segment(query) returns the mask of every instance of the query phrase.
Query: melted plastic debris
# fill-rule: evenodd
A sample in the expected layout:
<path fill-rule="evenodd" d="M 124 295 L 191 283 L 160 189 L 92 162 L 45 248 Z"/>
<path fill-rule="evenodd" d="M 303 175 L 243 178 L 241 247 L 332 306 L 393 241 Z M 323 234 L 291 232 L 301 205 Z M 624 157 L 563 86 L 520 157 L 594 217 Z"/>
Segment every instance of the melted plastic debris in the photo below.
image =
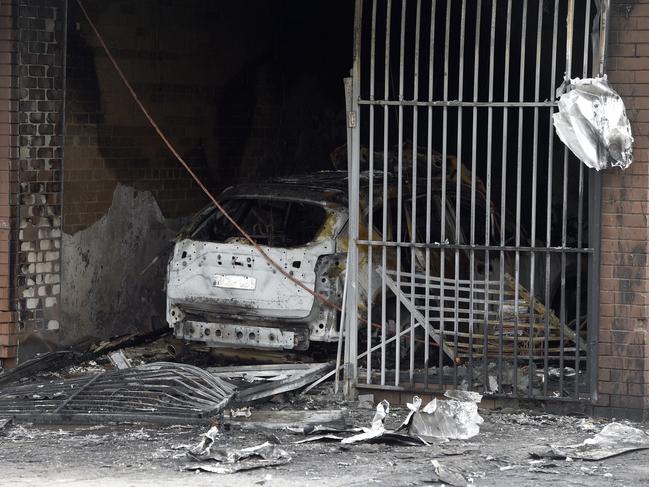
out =
<path fill-rule="evenodd" d="M 467 486 L 469 483 L 463 474 L 459 469 L 447 466 L 442 464 L 436 460 L 431 460 L 434 472 L 433 482 L 445 485 L 459 487 Z"/>
<path fill-rule="evenodd" d="M 607 77 L 601 77 L 580 79 L 576 78 L 565 82 L 557 91 L 559 112 L 553 115 L 554 126 L 560 139 L 577 157 L 589 167 L 600 170 L 615 166 L 625 169 L 633 162 L 632 149 L 633 139 L 623 100 L 608 84 Z"/>

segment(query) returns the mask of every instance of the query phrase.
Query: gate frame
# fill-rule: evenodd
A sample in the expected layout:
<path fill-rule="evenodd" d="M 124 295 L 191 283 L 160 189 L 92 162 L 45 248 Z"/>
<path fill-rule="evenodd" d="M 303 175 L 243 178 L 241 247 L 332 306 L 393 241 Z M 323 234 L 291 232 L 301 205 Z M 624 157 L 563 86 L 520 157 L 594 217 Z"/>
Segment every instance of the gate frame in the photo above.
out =
<path fill-rule="evenodd" d="M 346 84 L 347 116 L 349 159 L 348 169 L 349 191 L 349 252 L 347 269 L 349 288 L 346 293 L 344 321 L 341 325 L 345 331 L 344 366 L 344 395 L 352 400 L 358 395 L 358 328 L 359 274 L 358 255 L 360 212 L 360 111 L 361 41 L 363 0 L 355 0 L 355 11 L 353 41 L 353 57 L 351 73 L 351 83 Z M 600 232 L 601 212 L 601 174 L 596 171 L 588 171 L 588 229 L 589 245 L 592 250 L 588 263 L 587 317 L 588 347 L 586 362 L 589 385 L 590 402 L 597 401 L 599 313 L 599 294 L 601 238 Z M 610 0 L 592 0 L 597 10 L 598 29 L 591 29 L 590 35 L 593 48 L 593 57 L 598 55 L 598 61 L 593 63 L 593 67 L 598 66 L 598 76 L 603 76 L 606 72 L 608 37 L 608 28 L 610 16 Z M 568 17 L 574 14 L 574 0 L 568 0 Z M 572 49 L 572 29 L 568 29 L 566 44 Z M 373 386 L 378 389 L 387 391 L 395 388 L 388 386 Z M 572 26 L 570 19 L 566 19 L 567 25 Z M 486 102 L 486 106 L 497 106 L 492 103 Z M 518 396 L 507 396 L 517 400 Z M 565 75 L 570 78 L 570 70 Z M 566 399 L 558 397 L 558 402 Z M 571 56 L 566 48 L 566 55 Z M 550 400 L 545 397 L 541 400 Z"/>

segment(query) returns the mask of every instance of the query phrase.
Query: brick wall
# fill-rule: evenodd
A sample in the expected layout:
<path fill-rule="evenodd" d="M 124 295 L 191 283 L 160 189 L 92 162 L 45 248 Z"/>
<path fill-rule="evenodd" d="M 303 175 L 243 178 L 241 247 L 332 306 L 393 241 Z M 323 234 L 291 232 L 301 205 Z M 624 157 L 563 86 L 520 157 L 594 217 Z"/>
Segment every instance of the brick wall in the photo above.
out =
<path fill-rule="evenodd" d="M 600 414 L 645 419 L 649 416 L 649 233 L 649 0 L 613 1 L 609 42 L 608 74 L 610 82 L 624 99 L 634 135 L 634 162 L 626 171 L 610 170 L 603 175 L 601 232 L 602 236 L 600 310 L 598 410 Z"/>
<path fill-rule="evenodd" d="M 17 22 L 14 15 L 17 0 L 9 1 L 1 0 L 0 5 L 0 367 L 12 367 L 16 360 L 17 328 L 11 300 L 12 295 L 11 288 L 11 229 L 16 228 L 15 213 L 16 207 L 11 197 L 12 189 L 15 189 L 19 164 L 17 158 L 18 147 L 17 100 L 17 41 L 18 37 Z"/>
<path fill-rule="evenodd" d="M 55 343 L 59 322 L 61 215 L 62 121 L 63 93 L 64 0 L 18 0 L 18 59 L 19 69 L 17 82 L 19 103 L 19 162 L 17 196 L 17 242 L 14 279 L 16 303 L 21 328 L 19 354 L 27 358 L 37 352 L 50 349 Z"/>

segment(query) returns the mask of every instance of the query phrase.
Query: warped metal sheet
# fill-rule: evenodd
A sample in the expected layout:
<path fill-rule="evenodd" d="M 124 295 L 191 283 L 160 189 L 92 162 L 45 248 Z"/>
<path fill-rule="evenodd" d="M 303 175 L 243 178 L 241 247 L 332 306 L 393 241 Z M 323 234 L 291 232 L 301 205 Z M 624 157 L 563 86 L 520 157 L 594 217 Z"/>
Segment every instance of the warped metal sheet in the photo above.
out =
<path fill-rule="evenodd" d="M 246 387 L 242 385 L 236 396 L 237 403 L 246 403 L 297 390 L 317 380 L 334 368 L 334 362 L 306 364 L 278 364 L 211 368 L 207 371 L 216 376 L 231 379 L 239 378 L 245 382 L 250 381 L 256 384 Z"/>
<path fill-rule="evenodd" d="M 200 423 L 221 411 L 230 401 L 236 391 L 235 387 L 199 368 L 189 365 L 164 362 L 158 362 L 133 368 L 102 373 L 89 377 L 34 383 L 0 389 L 0 417 L 22 418 L 41 423 L 82 423 L 117 420 L 122 421 L 139 421 L 159 423 Z"/>

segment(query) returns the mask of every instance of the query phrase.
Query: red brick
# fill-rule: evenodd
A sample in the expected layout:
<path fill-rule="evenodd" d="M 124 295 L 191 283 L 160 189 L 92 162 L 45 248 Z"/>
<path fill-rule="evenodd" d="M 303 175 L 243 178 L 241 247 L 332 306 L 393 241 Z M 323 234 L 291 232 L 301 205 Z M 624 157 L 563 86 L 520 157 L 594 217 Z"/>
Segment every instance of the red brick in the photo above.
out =
<path fill-rule="evenodd" d="M 617 395 L 624 395 L 628 394 L 628 387 L 626 383 L 612 382 L 607 382 L 601 381 L 599 385 L 599 392 L 606 394 Z"/>
<path fill-rule="evenodd" d="M 6 369 L 8 369 L 15 368 L 17 364 L 17 360 L 14 356 L 14 358 L 8 358 L 0 359 L 0 366 Z"/>
<path fill-rule="evenodd" d="M 610 401 L 610 405 L 613 407 L 629 408 L 634 409 L 641 409 L 645 407 L 645 397 L 630 396 L 625 394 L 626 395 L 611 395 Z"/>
<path fill-rule="evenodd" d="M 15 346 L 8 346 L 0 344 L 0 358 L 4 359 L 5 358 L 12 358 L 17 356 L 17 347 Z"/>
<path fill-rule="evenodd" d="M 11 333 L 14 325 L 13 325 L 16 321 L 16 315 L 14 312 L 4 311 L 0 311 L 0 334 Z"/>
<path fill-rule="evenodd" d="M 18 344 L 18 335 L 16 334 L 0 334 L 0 345 L 7 346 L 17 346 Z"/>

